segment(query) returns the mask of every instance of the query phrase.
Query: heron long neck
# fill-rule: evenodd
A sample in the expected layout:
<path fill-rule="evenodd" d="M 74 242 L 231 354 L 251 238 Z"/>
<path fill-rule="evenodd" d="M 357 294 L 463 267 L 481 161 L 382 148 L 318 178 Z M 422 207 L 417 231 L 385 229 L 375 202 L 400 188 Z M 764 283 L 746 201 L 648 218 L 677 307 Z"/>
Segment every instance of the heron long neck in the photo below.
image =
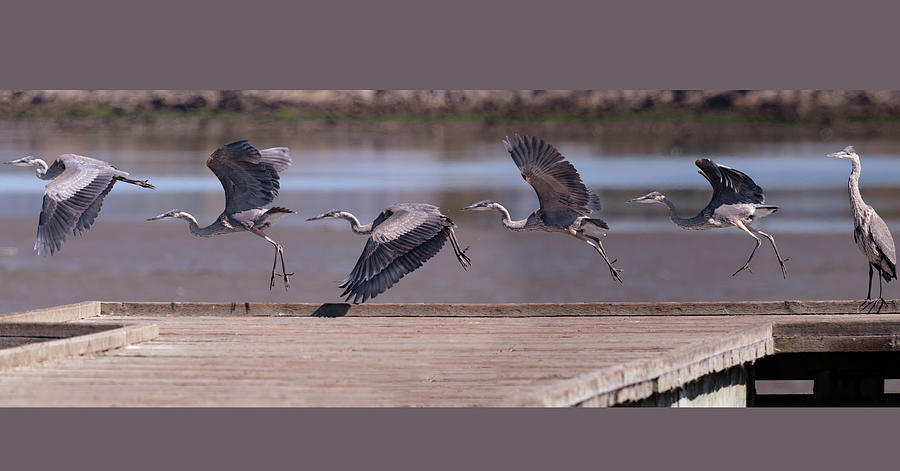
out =
<path fill-rule="evenodd" d="M 41 159 L 36 159 L 34 163 L 36 167 L 35 172 L 37 178 L 44 180 L 50 180 L 57 175 L 47 175 L 48 165 Z"/>
<path fill-rule="evenodd" d="M 189 228 L 192 234 L 202 237 L 208 237 L 217 233 L 222 225 L 220 220 L 217 220 L 216 222 L 205 227 L 200 227 L 195 217 L 190 214 L 182 211 L 177 217 L 177 218 L 185 220 L 189 223 Z"/>
<path fill-rule="evenodd" d="M 511 220 L 510 214 L 506 208 L 498 203 L 493 207 L 503 215 L 502 220 L 503 225 L 509 229 L 515 231 L 524 231 L 527 223 L 527 218 L 517 221 Z"/>
<path fill-rule="evenodd" d="M 678 216 L 676 208 L 673 202 L 666 197 L 662 197 L 662 201 L 667 207 L 669 211 L 669 216 L 670 220 L 680 227 L 690 229 L 694 227 L 696 222 L 696 218 L 683 218 Z"/>
<path fill-rule="evenodd" d="M 849 178 L 848 189 L 851 205 L 851 210 L 854 215 L 862 215 L 866 206 L 866 205 L 860 193 L 858 183 L 861 170 L 859 159 L 850 159 L 852 164 L 852 170 Z"/>
<path fill-rule="evenodd" d="M 365 225 L 361 225 L 359 221 L 352 213 L 346 212 L 342 212 L 338 214 L 340 218 L 349 221 L 352 229 L 354 233 L 361 234 L 370 234 L 373 229 L 373 222 Z"/>

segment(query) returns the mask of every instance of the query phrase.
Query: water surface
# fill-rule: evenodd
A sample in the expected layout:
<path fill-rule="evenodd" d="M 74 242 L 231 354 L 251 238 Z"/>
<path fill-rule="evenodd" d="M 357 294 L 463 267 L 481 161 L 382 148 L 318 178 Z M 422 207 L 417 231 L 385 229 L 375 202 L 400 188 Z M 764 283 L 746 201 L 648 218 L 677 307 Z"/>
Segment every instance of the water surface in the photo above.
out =
<path fill-rule="evenodd" d="M 503 130 L 495 139 L 408 135 L 253 135 L 250 142 L 258 147 L 289 146 L 295 164 L 282 174 L 282 191 L 275 203 L 300 213 L 284 219 L 269 233 L 283 242 L 298 277 L 290 292 L 267 290 L 267 272 L 272 253 L 267 243 L 249 234 L 226 235 L 219 240 L 192 238 L 181 220 L 147 223 L 142 220 L 176 207 L 191 212 L 205 225 L 221 212 L 224 203 L 221 185 L 203 163 L 216 146 L 247 136 L 223 135 L 169 138 L 163 135 L 73 131 L 50 132 L 20 128 L 0 130 L 0 161 L 32 155 L 51 160 L 60 153 L 77 153 L 103 159 L 157 186 L 155 192 L 119 183 L 106 201 L 94 229 L 85 237 L 69 239 L 59 255 L 41 258 L 31 253 L 43 186 L 30 169 L 0 166 L 0 247 L 14 248 L 15 255 L 0 256 L 0 270 L 5 286 L 0 293 L 0 311 L 93 298 L 116 300 L 274 300 L 325 302 L 338 301 L 336 283 L 349 272 L 365 241 L 340 222 L 306 223 L 306 218 L 334 208 L 350 210 L 367 222 L 389 204 L 403 200 L 439 204 L 458 224 L 461 243 L 471 246 L 474 267 L 463 273 L 448 252 L 405 278 L 377 301 L 527 302 L 532 301 L 791 299 L 865 295 L 866 263 L 852 244 L 846 185 L 850 164 L 823 156 L 853 143 L 863 156 L 862 193 L 897 234 L 900 229 L 900 140 L 734 140 L 665 145 L 654 139 L 547 138 L 576 166 L 587 185 L 599 194 L 603 208 L 600 215 L 612 226 L 604 246 L 625 270 L 625 285 L 614 283 L 597 255 L 578 241 L 556 234 L 514 234 L 501 228 L 497 214 L 458 212 L 458 208 L 485 198 L 500 201 L 519 219 L 538 207 L 536 196 L 520 175 L 500 142 Z M 781 209 L 756 226 L 775 235 L 790 262 L 791 278 L 782 281 L 768 245 L 758 251 L 753 273 L 729 276 L 746 258 L 754 242 L 735 229 L 688 233 L 670 224 L 663 206 L 625 204 L 625 200 L 656 190 L 668 194 L 684 217 L 692 216 L 706 204 L 712 191 L 692 162 L 702 156 L 744 171 L 766 190 L 767 202 Z"/>

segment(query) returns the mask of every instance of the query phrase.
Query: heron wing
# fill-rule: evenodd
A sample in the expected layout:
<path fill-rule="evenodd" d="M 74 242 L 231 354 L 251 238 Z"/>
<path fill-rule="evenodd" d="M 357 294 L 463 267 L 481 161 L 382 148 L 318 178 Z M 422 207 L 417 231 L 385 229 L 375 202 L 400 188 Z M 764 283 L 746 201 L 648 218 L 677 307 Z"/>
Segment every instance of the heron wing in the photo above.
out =
<path fill-rule="evenodd" d="M 60 249 L 69 232 L 82 232 L 88 229 L 99 212 L 102 200 L 112 187 L 115 175 L 121 174 L 105 162 L 99 161 L 101 165 L 79 159 L 61 157 L 53 165 L 63 168 L 59 175 L 46 185 L 38 227 L 35 248 L 40 255 L 49 251 L 51 255 Z"/>
<path fill-rule="evenodd" d="M 765 200 L 764 192 L 750 177 L 739 171 L 726 166 L 717 164 L 709 159 L 700 159 L 695 162 L 701 173 L 709 182 L 713 189 L 713 196 L 705 209 L 712 210 L 723 205 L 744 203 L 757 204 L 763 204 Z"/>
<path fill-rule="evenodd" d="M 373 223 L 373 231 L 352 271 L 339 287 L 346 288 L 342 296 L 354 297 L 354 302 L 364 302 L 389 288 L 404 275 L 418 268 L 437 253 L 443 245 L 446 235 L 442 233 L 445 217 L 433 206 L 420 204 L 420 207 L 391 207 L 382 212 Z"/>
<path fill-rule="evenodd" d="M 521 136 L 516 135 L 514 139 L 507 138 L 502 142 L 520 170 L 522 176 L 534 189 L 539 199 L 542 212 L 547 213 L 562 211 L 569 211 L 579 214 L 587 214 L 600 209 L 599 199 L 584 184 L 574 166 L 563 157 L 556 148 L 538 137 Z"/>
<path fill-rule="evenodd" d="M 883 220 L 878 214 L 873 212 L 870 222 L 870 235 L 878 250 L 886 260 L 890 262 L 890 265 L 894 272 L 893 275 L 896 276 L 896 257 L 894 241 L 890 232 L 887 226 Z"/>
<path fill-rule="evenodd" d="M 103 203 L 103 201 L 106 196 L 111 190 L 115 183 L 115 180 L 111 180 L 107 186 L 84 211 L 79 218 L 74 231 L 79 235 L 89 230 L 98 215 Z"/>
<path fill-rule="evenodd" d="M 277 172 L 282 172 L 292 165 L 292 160 L 289 154 L 289 148 L 285 147 L 264 149 L 259 151 L 262 161 L 269 163 L 274 167 Z"/>
<path fill-rule="evenodd" d="M 218 149 L 207 159 L 206 164 L 219 179 L 225 192 L 225 210 L 229 215 L 251 209 L 260 208 L 272 202 L 279 193 L 279 181 L 278 168 L 285 168 L 290 165 L 290 158 L 286 148 L 267 149 L 265 155 L 249 144 L 247 140 L 242 140 L 224 146 Z"/>

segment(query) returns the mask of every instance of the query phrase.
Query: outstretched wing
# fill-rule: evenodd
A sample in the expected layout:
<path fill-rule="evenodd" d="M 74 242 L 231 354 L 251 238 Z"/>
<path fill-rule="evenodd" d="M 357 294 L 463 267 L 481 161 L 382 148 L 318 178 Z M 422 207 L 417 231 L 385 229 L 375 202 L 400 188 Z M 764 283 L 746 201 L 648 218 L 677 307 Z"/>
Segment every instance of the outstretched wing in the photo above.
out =
<path fill-rule="evenodd" d="M 726 166 L 717 164 L 709 159 L 703 158 L 695 161 L 700 173 L 708 180 L 713 189 L 713 195 L 706 209 L 714 209 L 720 205 L 745 203 L 756 204 L 763 204 L 765 200 L 764 192 L 750 177 L 739 171 Z"/>
<path fill-rule="evenodd" d="M 45 186 L 42 208 L 39 220 L 35 249 L 39 254 L 54 253 L 59 251 L 69 232 L 81 233 L 89 229 L 100 210 L 103 199 L 113 186 L 115 176 L 121 173 L 104 162 L 93 159 L 87 160 L 78 156 L 66 154 L 61 156 L 52 166 L 63 170 L 49 183 Z"/>
<path fill-rule="evenodd" d="M 395 205 L 383 211 L 373 223 L 374 229 L 352 271 L 340 286 L 345 289 L 341 296 L 347 296 L 348 301 L 352 296 L 354 304 L 372 298 L 388 289 L 406 274 L 414 271 L 440 251 L 448 235 L 444 225 L 444 216 L 432 205 Z"/>
<path fill-rule="evenodd" d="M 274 167 L 277 172 L 282 172 L 288 168 L 292 164 L 292 160 L 289 154 L 289 148 L 285 147 L 264 149 L 259 151 L 261 156 L 262 161 L 270 163 Z"/>
<path fill-rule="evenodd" d="M 246 139 L 223 146 L 211 154 L 206 164 L 219 179 L 225 191 L 225 212 L 231 215 L 250 209 L 260 208 L 272 202 L 278 194 L 280 188 L 278 171 L 285 169 L 292 163 L 286 148 L 267 149 L 261 152 L 249 144 Z"/>
<path fill-rule="evenodd" d="M 114 186 L 116 180 L 112 180 L 100 194 L 85 210 L 78 219 L 74 232 L 75 234 L 80 235 L 89 230 L 98 215 L 103 203 L 104 199 Z"/>
<path fill-rule="evenodd" d="M 540 138 L 516 135 L 514 139 L 507 138 L 502 142 L 520 170 L 522 176 L 535 190 L 540 202 L 541 210 L 546 213 L 569 211 L 582 215 L 587 214 L 600 209 L 599 199 L 583 183 L 580 176 L 572 164 L 564 159 L 557 149 Z"/>

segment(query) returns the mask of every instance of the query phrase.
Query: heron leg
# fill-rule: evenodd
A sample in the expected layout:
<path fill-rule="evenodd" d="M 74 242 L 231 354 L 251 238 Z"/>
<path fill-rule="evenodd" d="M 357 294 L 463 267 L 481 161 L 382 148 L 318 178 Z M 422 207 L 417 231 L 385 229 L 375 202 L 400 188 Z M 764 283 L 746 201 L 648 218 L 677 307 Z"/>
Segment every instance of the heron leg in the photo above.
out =
<path fill-rule="evenodd" d="M 739 220 L 734 222 L 735 226 L 744 231 L 749 235 L 755 239 L 756 244 L 749 257 L 747 261 L 741 268 L 734 272 L 732 276 L 736 275 L 745 269 L 752 273 L 749 265 L 754 255 L 756 250 L 761 246 L 761 240 L 756 236 Z"/>
<path fill-rule="evenodd" d="M 293 273 L 287 273 L 286 271 L 284 259 L 284 251 L 283 247 L 279 245 L 278 247 L 278 251 L 280 254 L 281 263 L 283 276 L 284 276 L 285 289 L 287 290 L 289 288 L 290 284 L 289 280 L 289 276 L 293 275 Z"/>
<path fill-rule="evenodd" d="M 623 281 L 619 275 L 619 272 L 623 271 L 622 269 L 614 268 L 611 264 L 616 262 L 616 260 L 610 261 L 602 246 L 602 244 L 599 239 L 591 237 L 586 237 L 584 240 L 598 251 L 608 266 L 610 273 L 614 279 L 622 283 Z"/>
<path fill-rule="evenodd" d="M 270 290 L 274 289 L 275 284 L 276 270 L 278 259 L 278 254 L 279 252 L 277 244 L 275 247 L 275 254 L 273 262 L 273 265 L 271 273 L 270 284 Z"/>
<path fill-rule="evenodd" d="M 871 299 L 871 285 L 873 273 L 873 266 L 869 263 L 869 280 L 867 297 L 865 301 L 861 304 L 859 308 L 859 312 L 870 312 L 874 309 L 875 303 Z"/>
<path fill-rule="evenodd" d="M 873 268 L 871 264 L 869 264 L 869 276 L 868 287 L 867 298 L 865 299 L 870 300 L 871 298 L 871 288 L 873 272 Z"/>
<path fill-rule="evenodd" d="M 774 237 L 762 231 L 756 229 L 751 226 L 747 226 L 749 230 L 760 234 L 766 237 L 770 242 L 776 254 L 776 256 L 780 265 L 784 280 L 786 277 L 786 271 L 784 262 L 790 259 L 783 259 L 781 258 L 774 240 Z"/>
<path fill-rule="evenodd" d="M 470 248 L 461 249 L 455 236 L 455 233 L 452 227 L 448 227 L 448 232 L 449 238 L 455 254 L 460 263 L 464 269 L 471 265 L 471 259 L 466 255 L 466 251 Z"/>
<path fill-rule="evenodd" d="M 287 273 L 285 267 L 283 253 L 283 247 L 258 229 L 250 228 L 251 232 L 263 238 L 273 245 L 275 249 L 275 256 L 273 262 L 273 266 L 270 279 L 270 290 L 275 286 L 275 276 L 281 276 L 284 278 L 285 286 L 286 291 L 289 287 L 289 276 L 294 274 L 292 273 Z M 276 271 L 279 255 L 281 256 L 282 270 L 282 274 L 277 274 Z"/>

